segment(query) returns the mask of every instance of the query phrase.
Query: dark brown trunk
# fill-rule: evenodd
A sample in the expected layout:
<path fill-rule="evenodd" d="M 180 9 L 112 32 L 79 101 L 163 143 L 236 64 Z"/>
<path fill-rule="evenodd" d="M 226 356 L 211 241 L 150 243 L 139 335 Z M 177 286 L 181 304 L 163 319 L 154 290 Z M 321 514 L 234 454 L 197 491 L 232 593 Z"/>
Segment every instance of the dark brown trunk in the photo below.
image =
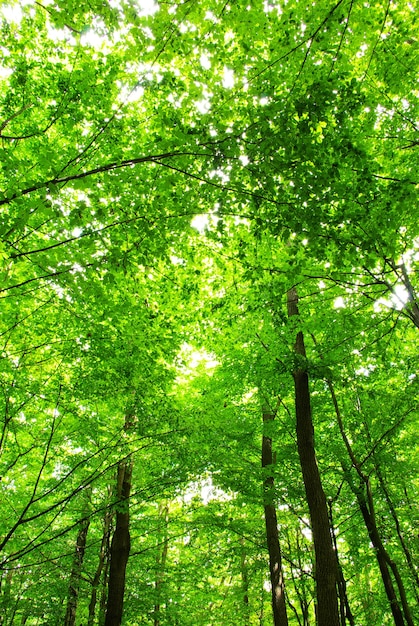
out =
<path fill-rule="evenodd" d="M 315 554 L 315 571 L 317 606 L 317 620 L 318 626 L 339 626 L 339 617 L 337 587 L 337 565 L 329 525 L 326 497 L 323 490 L 315 452 L 314 439 L 314 430 L 311 411 L 309 384 L 306 362 L 306 356 L 303 333 L 298 331 L 294 348 L 295 354 L 295 365 L 293 373 L 295 392 L 296 427 L 298 453 L 302 470 L 303 479 L 310 516 Z M 290 318 L 298 316 L 298 295 L 294 287 L 287 294 L 288 315 Z"/>
<path fill-rule="evenodd" d="M 264 432 L 262 439 L 262 467 L 266 468 L 266 472 L 264 482 L 264 510 L 267 544 L 269 556 L 273 617 L 275 626 L 288 626 L 288 620 L 285 599 L 284 584 L 282 566 L 282 558 L 279 540 L 277 518 L 274 502 L 274 480 L 272 468 L 273 464 L 272 443 L 272 438 L 266 434 L 266 426 L 274 420 L 274 415 L 264 410 L 263 416 Z"/>
<path fill-rule="evenodd" d="M 69 589 L 69 593 L 66 611 L 64 622 L 64 626 L 74 626 L 76 621 L 76 617 L 80 585 L 83 562 L 86 546 L 87 536 L 90 523 L 90 518 L 83 520 L 80 524 L 79 531 L 77 537 L 75 550 L 70 578 Z"/>
<path fill-rule="evenodd" d="M 414 580 L 413 590 L 415 595 L 416 600 L 419 606 L 419 577 L 416 571 L 411 552 L 405 541 L 400 522 L 394 505 L 386 485 L 378 463 L 375 464 L 376 470 L 376 474 L 383 492 L 391 514 L 395 524 L 397 534 L 405 556 L 409 569 Z"/>
<path fill-rule="evenodd" d="M 105 622 L 105 626 L 120 626 L 122 620 L 125 585 L 125 577 L 130 548 L 129 515 L 129 500 L 131 487 L 132 465 L 131 460 L 127 460 L 120 463 L 118 469 L 117 489 L 118 499 L 116 510 L 115 528 L 111 544 L 110 553 L 110 565 L 107 604 Z"/>
<path fill-rule="evenodd" d="M 360 487 L 356 488 L 348 470 L 346 473 L 347 482 L 355 495 L 370 539 L 375 551 L 386 594 L 389 601 L 394 621 L 396 626 L 405 626 L 405 621 L 393 584 L 389 568 L 390 567 L 395 577 L 408 626 L 414 626 L 407 601 L 403 583 L 396 565 L 390 558 L 381 539 L 375 519 L 373 498 L 369 478 L 362 472 L 361 465 L 355 455 L 349 440 L 344 430 L 343 421 L 332 382 L 326 379 L 330 391 L 341 435 L 352 464 L 360 479 Z"/>
<path fill-rule="evenodd" d="M 398 626 L 405 626 L 405 623 L 394 588 L 387 563 L 385 550 L 378 532 L 373 516 L 370 511 L 366 498 L 360 489 L 356 489 L 357 500 L 372 544 L 375 550 L 377 560 L 380 570 L 387 597 L 389 601 L 395 625 Z"/>

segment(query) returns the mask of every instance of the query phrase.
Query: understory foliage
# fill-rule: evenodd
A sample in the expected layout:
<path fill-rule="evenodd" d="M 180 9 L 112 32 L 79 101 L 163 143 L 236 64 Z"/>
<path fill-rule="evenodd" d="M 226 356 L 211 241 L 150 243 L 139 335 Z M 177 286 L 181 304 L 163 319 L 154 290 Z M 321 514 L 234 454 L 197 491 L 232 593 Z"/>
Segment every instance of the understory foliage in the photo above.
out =
<path fill-rule="evenodd" d="M 276 511 L 289 626 L 322 625 L 316 606 L 316 576 L 311 517 L 300 465 L 294 402 L 296 372 L 308 374 L 316 456 L 329 516 L 329 529 L 338 566 L 339 624 L 409 626 L 419 622 L 419 454 L 418 443 L 419 253 L 418 170 L 419 138 L 419 21 L 414 2 L 231 0 L 8 1 L 0 3 L 0 279 L 1 316 L 0 529 L 0 625 L 5 626 L 103 625 L 105 621 L 112 537 L 122 515 L 129 516 L 130 550 L 125 579 L 123 625 L 230 626 L 272 625 L 271 593 L 264 516 L 267 494 Z M 272 441 L 272 464 L 261 467 L 262 435 Z M 125 500 L 116 479 L 129 467 L 130 490 Z M 298 293 L 298 315 L 287 316 L 287 293 Z M 294 348 L 297 336 L 304 337 L 305 355 Z M 396 601 L 388 600 L 391 583 Z"/>

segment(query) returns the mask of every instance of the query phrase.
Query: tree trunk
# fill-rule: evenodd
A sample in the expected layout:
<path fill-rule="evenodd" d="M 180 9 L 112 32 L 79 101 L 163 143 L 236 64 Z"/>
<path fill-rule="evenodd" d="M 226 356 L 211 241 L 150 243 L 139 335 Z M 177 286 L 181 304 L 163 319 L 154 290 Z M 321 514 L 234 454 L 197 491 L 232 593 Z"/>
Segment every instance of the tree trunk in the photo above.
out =
<path fill-rule="evenodd" d="M 339 626 L 339 617 L 337 591 L 337 565 L 329 525 L 326 497 L 323 490 L 315 452 L 314 439 L 314 430 L 312 418 L 308 375 L 306 364 L 306 356 L 303 333 L 298 331 L 294 348 L 295 354 L 295 364 L 293 373 L 295 392 L 296 426 L 297 444 L 307 502 L 309 508 L 315 554 L 315 571 L 317 606 L 317 616 L 318 626 Z M 291 318 L 299 315 L 298 306 L 298 296 L 295 288 L 291 288 L 287 295 L 288 316 Z"/>
<path fill-rule="evenodd" d="M 75 550 L 70 578 L 68 599 L 65 617 L 64 620 L 64 626 L 74 626 L 76 621 L 77 608 L 81 577 L 83 562 L 86 546 L 87 536 L 90 523 L 90 517 L 81 521 L 77 537 Z"/>
<path fill-rule="evenodd" d="M 103 532 L 97 568 L 92 581 L 92 591 L 89 606 L 89 612 L 87 626 L 93 626 L 95 617 L 97 598 L 97 592 L 105 562 L 106 555 L 109 544 L 110 531 L 110 527 L 112 516 L 112 512 L 108 510 L 105 513 L 103 525 Z"/>
<path fill-rule="evenodd" d="M 368 533 L 369 537 L 374 548 L 388 600 L 389 600 L 394 621 L 396 626 L 405 626 L 405 623 L 394 588 L 389 570 L 387 564 L 386 553 L 377 529 L 374 518 L 370 510 L 365 497 L 361 489 L 357 489 L 355 493 Z"/>
<path fill-rule="evenodd" d="M 419 606 L 419 577 L 414 564 L 412 555 L 409 548 L 406 544 L 396 510 L 387 488 L 380 468 L 377 462 L 375 464 L 376 474 L 383 492 L 391 514 L 395 524 L 397 534 L 407 562 L 409 569 L 414 580 L 413 590 L 415 595 L 416 600 Z"/>
<path fill-rule="evenodd" d="M 350 608 L 349 601 L 346 590 L 346 583 L 340 563 L 336 536 L 334 528 L 333 517 L 333 509 L 332 502 L 329 502 L 329 512 L 330 528 L 331 528 L 333 544 L 336 556 L 338 571 L 338 589 L 339 593 L 341 626 L 346 626 L 346 619 L 348 619 L 350 626 L 355 626 L 355 622 Z"/>
<path fill-rule="evenodd" d="M 275 626 L 288 626 L 288 620 L 285 599 L 281 552 L 278 533 L 278 528 L 276 511 L 274 503 L 274 480 L 272 468 L 273 464 L 272 445 L 272 438 L 266 434 L 266 426 L 274 420 L 274 415 L 264 410 L 263 415 L 264 433 L 262 439 L 262 467 L 267 468 L 267 472 L 264 482 L 264 510 L 267 544 L 269 555 L 273 617 Z"/>
<path fill-rule="evenodd" d="M 128 560 L 130 549 L 129 514 L 129 500 L 131 487 L 132 467 L 132 461 L 129 459 L 120 462 L 118 467 L 117 490 L 118 500 L 116 510 L 116 517 L 115 528 L 111 544 L 110 553 L 110 566 L 107 604 L 105 622 L 105 626 L 120 626 L 122 619 L 126 568 Z"/>
<path fill-rule="evenodd" d="M 349 471 L 345 471 L 347 481 L 357 500 L 371 542 L 374 548 L 386 594 L 390 604 L 395 626 L 405 626 L 405 620 L 393 584 L 389 568 L 390 567 L 395 577 L 408 626 L 414 626 L 407 601 L 403 583 L 396 565 L 391 559 L 382 541 L 375 519 L 373 499 L 369 477 L 363 473 L 361 466 L 353 451 L 352 447 L 344 429 L 342 416 L 331 379 L 326 381 L 330 391 L 341 435 L 352 464 L 360 479 L 360 488 L 356 487 L 350 475 Z"/>

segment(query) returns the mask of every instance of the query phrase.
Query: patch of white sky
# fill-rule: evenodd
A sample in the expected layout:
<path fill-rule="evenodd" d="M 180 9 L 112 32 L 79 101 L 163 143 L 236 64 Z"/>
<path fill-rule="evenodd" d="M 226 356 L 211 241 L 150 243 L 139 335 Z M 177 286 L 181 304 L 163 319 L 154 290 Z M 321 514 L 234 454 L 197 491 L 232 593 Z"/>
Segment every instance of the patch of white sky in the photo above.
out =
<path fill-rule="evenodd" d="M 244 393 L 241 399 L 241 403 L 247 404 L 251 402 L 256 395 L 257 395 L 259 391 L 257 387 L 255 387 L 248 390 L 248 391 Z M 244 347 L 247 347 L 247 344 L 245 344 Z"/>
<path fill-rule="evenodd" d="M 408 292 L 406 288 L 403 284 L 397 284 L 392 288 L 392 292 L 387 298 L 383 297 L 378 299 L 374 304 L 374 309 L 377 313 L 384 308 L 388 308 L 398 310 L 402 310 L 406 305 L 409 301 L 410 297 Z"/>
<path fill-rule="evenodd" d="M 188 384 L 194 377 L 202 374 L 202 368 L 210 376 L 219 364 L 219 362 L 214 354 L 209 352 L 204 348 L 198 348 L 186 342 L 184 342 L 181 346 L 176 358 L 176 369 L 178 373 L 174 382 L 178 385 Z"/>
<path fill-rule="evenodd" d="M 204 17 L 205 20 L 211 21 L 214 23 L 218 23 L 219 21 L 219 20 L 211 11 L 207 11 Z"/>
<path fill-rule="evenodd" d="M 203 234 L 209 229 L 211 217 L 217 217 L 215 216 L 211 216 L 207 214 L 198 214 L 192 219 L 191 223 L 191 227 L 198 231 L 198 233 Z M 218 218 L 217 219 L 218 222 Z"/>
<path fill-rule="evenodd" d="M 210 179 L 217 177 L 222 181 L 220 182 L 224 184 L 228 182 L 229 182 L 230 178 L 228 172 L 229 171 L 231 170 L 231 166 L 227 166 L 224 170 L 220 168 L 218 168 L 215 170 L 211 170 L 208 175 Z"/>
<path fill-rule="evenodd" d="M 383 307 L 398 310 L 402 310 L 406 305 L 410 298 L 406 287 L 402 284 L 395 284 L 389 297 L 381 297 L 375 301 L 373 307 L 375 312 L 379 312 Z M 335 309 L 343 309 L 347 307 L 347 301 L 343 296 L 339 296 L 333 300 L 333 305 Z M 322 280 L 319 284 L 319 288 L 324 288 L 324 283 Z"/>
<path fill-rule="evenodd" d="M 7 22 L 11 24 L 19 25 L 23 17 L 23 7 L 34 4 L 35 3 L 31 1 L 23 0 L 18 3 L 5 3 L 0 6 L 0 14 L 4 19 Z"/>
<path fill-rule="evenodd" d="M 185 265 L 186 263 L 186 261 L 182 258 L 179 257 L 175 255 L 170 255 L 170 260 L 173 265 Z"/>
<path fill-rule="evenodd" d="M 205 505 L 214 500 L 225 502 L 233 499 L 234 495 L 235 494 L 227 492 L 213 484 L 212 475 L 210 474 L 195 481 L 191 481 L 186 487 L 181 499 L 185 504 L 189 504 L 194 498 L 199 497 L 202 502 Z"/>
<path fill-rule="evenodd" d="M 364 365 L 356 369 L 355 370 L 355 374 L 359 376 L 369 376 L 377 367 L 376 365 L 372 364 L 367 364 L 369 365 Z"/>
<path fill-rule="evenodd" d="M 235 86 L 233 85 L 235 84 L 234 71 L 224 66 L 223 71 L 222 86 L 226 89 L 230 89 Z"/>
<path fill-rule="evenodd" d="M 214 95 L 208 92 L 204 91 L 202 99 L 194 102 L 194 105 L 197 110 L 200 114 L 204 115 L 210 112 L 211 106 L 210 98 Z"/>
<path fill-rule="evenodd" d="M 265 13 L 270 13 L 274 11 L 276 11 L 278 15 L 281 15 L 283 12 L 281 7 L 279 3 L 271 2 L 268 1 L 270 0 L 264 0 L 263 4 L 263 8 Z M 252 9 L 251 8 L 249 4 L 248 10 Z M 287 0 L 285 0 L 284 4 L 286 4 Z"/>
<path fill-rule="evenodd" d="M 211 61 L 209 56 L 208 53 L 202 53 L 200 57 L 200 63 L 202 68 L 206 70 L 209 70 L 211 67 Z"/>
<path fill-rule="evenodd" d="M 32 1 L 24 0 L 20 2 L 0 4 L 0 16 L 8 24 L 19 26 L 23 17 L 23 8 L 34 3 Z M 13 69 L 4 65 L 0 65 L 0 79 L 6 80 L 13 74 Z M 5 46 L 0 46 L 0 52 L 3 57 L 7 57 L 10 56 L 10 52 Z"/>
<path fill-rule="evenodd" d="M 106 26 L 103 21 L 94 16 L 90 24 L 86 24 L 79 38 L 70 28 L 55 28 L 50 21 L 47 24 L 47 32 L 50 39 L 56 42 L 65 42 L 69 45 L 74 46 L 79 44 L 97 49 L 105 53 L 110 50 L 112 45 L 120 41 L 127 31 L 127 27 L 115 30 L 112 34 L 112 40 L 108 35 Z M 0 6 L 0 15 L 4 18 L 6 22 L 19 25 L 24 15 L 25 8 L 29 6 L 29 14 L 34 16 L 35 10 L 36 0 L 20 0 L 19 2 L 7 3 Z M 159 9 L 159 5 L 153 0 L 131 0 L 131 6 L 136 12 L 138 17 L 147 17 L 155 14 Z M 120 0 L 109 0 L 109 4 L 111 8 L 116 9 L 123 15 L 122 5 Z M 47 7 L 53 3 L 52 0 L 44 0 L 43 6 Z M 152 34 L 149 28 L 148 30 L 152 38 Z"/>
<path fill-rule="evenodd" d="M 338 309 L 347 307 L 346 306 L 346 303 L 344 298 L 340 296 L 334 300 L 334 308 Z"/>

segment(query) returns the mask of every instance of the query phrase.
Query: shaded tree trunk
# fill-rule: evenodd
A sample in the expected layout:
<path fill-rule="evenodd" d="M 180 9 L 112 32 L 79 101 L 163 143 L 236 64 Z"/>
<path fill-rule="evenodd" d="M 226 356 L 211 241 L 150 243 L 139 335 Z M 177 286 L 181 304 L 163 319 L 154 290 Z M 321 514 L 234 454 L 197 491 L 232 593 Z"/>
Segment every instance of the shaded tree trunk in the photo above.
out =
<path fill-rule="evenodd" d="M 395 626 L 414 626 L 408 605 L 404 588 L 397 566 L 391 559 L 382 541 L 375 519 L 373 499 L 369 477 L 362 471 L 361 466 L 353 451 L 352 447 L 344 429 L 343 422 L 333 385 L 330 379 L 326 381 L 330 391 L 341 435 L 352 464 L 360 478 L 360 486 L 356 487 L 348 470 L 345 470 L 346 479 L 357 500 L 370 540 L 374 548 L 382 579 L 385 590 L 391 609 Z M 404 616 L 393 585 L 390 569 L 393 573 L 400 593 Z"/>
<path fill-rule="evenodd" d="M 315 571 L 317 606 L 317 616 L 318 626 L 339 626 L 339 617 L 337 587 L 337 564 L 330 531 L 326 498 L 323 490 L 315 452 L 314 437 L 314 428 L 312 418 L 308 375 L 306 361 L 306 356 L 303 333 L 298 331 L 294 348 L 295 356 L 295 364 L 293 372 L 295 391 L 296 429 L 298 451 L 310 516 L 315 554 Z M 298 297 L 296 289 L 292 288 L 287 295 L 288 316 L 292 318 L 299 316 L 298 305 Z"/>
<path fill-rule="evenodd" d="M 419 606 L 419 577 L 414 564 L 412 555 L 404 537 L 395 507 L 389 493 L 379 466 L 377 462 L 375 464 L 376 474 L 390 511 L 395 524 L 397 534 L 405 556 L 409 569 L 414 580 L 413 590 L 415 595 L 416 600 Z"/>
<path fill-rule="evenodd" d="M 65 617 L 64 620 L 64 626 L 74 626 L 76 621 L 76 617 L 80 584 L 83 563 L 86 546 L 88 530 L 90 523 L 90 517 L 81 521 L 77 537 L 75 550 L 70 578 L 68 598 Z"/>
<path fill-rule="evenodd" d="M 129 500 L 131 487 L 132 467 L 132 461 L 129 459 L 120 462 L 118 467 L 117 488 L 117 493 L 118 499 L 116 509 L 115 529 L 112 539 L 110 550 L 110 559 L 108 595 L 105 622 L 105 626 L 120 626 L 122 620 L 125 585 L 125 577 L 130 548 L 129 515 Z"/>
<path fill-rule="evenodd" d="M 274 416 L 271 412 L 263 411 L 263 418 L 264 432 L 262 439 L 262 467 L 266 469 L 266 473 L 264 481 L 264 510 L 266 534 L 267 545 L 269 554 L 270 574 L 273 616 L 275 626 L 288 626 L 288 622 L 286 606 L 282 565 L 282 558 L 279 540 L 277 518 L 274 502 L 274 480 L 272 466 L 273 466 L 272 439 L 267 433 L 267 426 L 274 420 Z"/>
<path fill-rule="evenodd" d="M 367 500 L 361 488 L 357 489 L 353 484 L 352 488 L 356 495 L 359 507 L 363 517 L 368 534 L 375 551 L 376 556 L 387 597 L 389 601 L 395 625 L 398 626 L 405 626 L 405 622 L 403 616 L 395 591 L 388 566 L 386 552 L 381 540 L 378 530 L 375 523 L 374 517 L 370 510 Z"/>
<path fill-rule="evenodd" d="M 101 544 L 100 548 L 98 565 L 92 581 L 92 588 L 91 597 L 89 605 L 89 610 L 87 626 L 93 626 L 95 617 L 97 598 L 97 593 L 102 573 L 104 568 L 106 556 L 109 547 L 110 533 L 110 527 L 112 516 L 112 512 L 108 510 L 105 513 L 103 524 L 103 531 Z"/>

